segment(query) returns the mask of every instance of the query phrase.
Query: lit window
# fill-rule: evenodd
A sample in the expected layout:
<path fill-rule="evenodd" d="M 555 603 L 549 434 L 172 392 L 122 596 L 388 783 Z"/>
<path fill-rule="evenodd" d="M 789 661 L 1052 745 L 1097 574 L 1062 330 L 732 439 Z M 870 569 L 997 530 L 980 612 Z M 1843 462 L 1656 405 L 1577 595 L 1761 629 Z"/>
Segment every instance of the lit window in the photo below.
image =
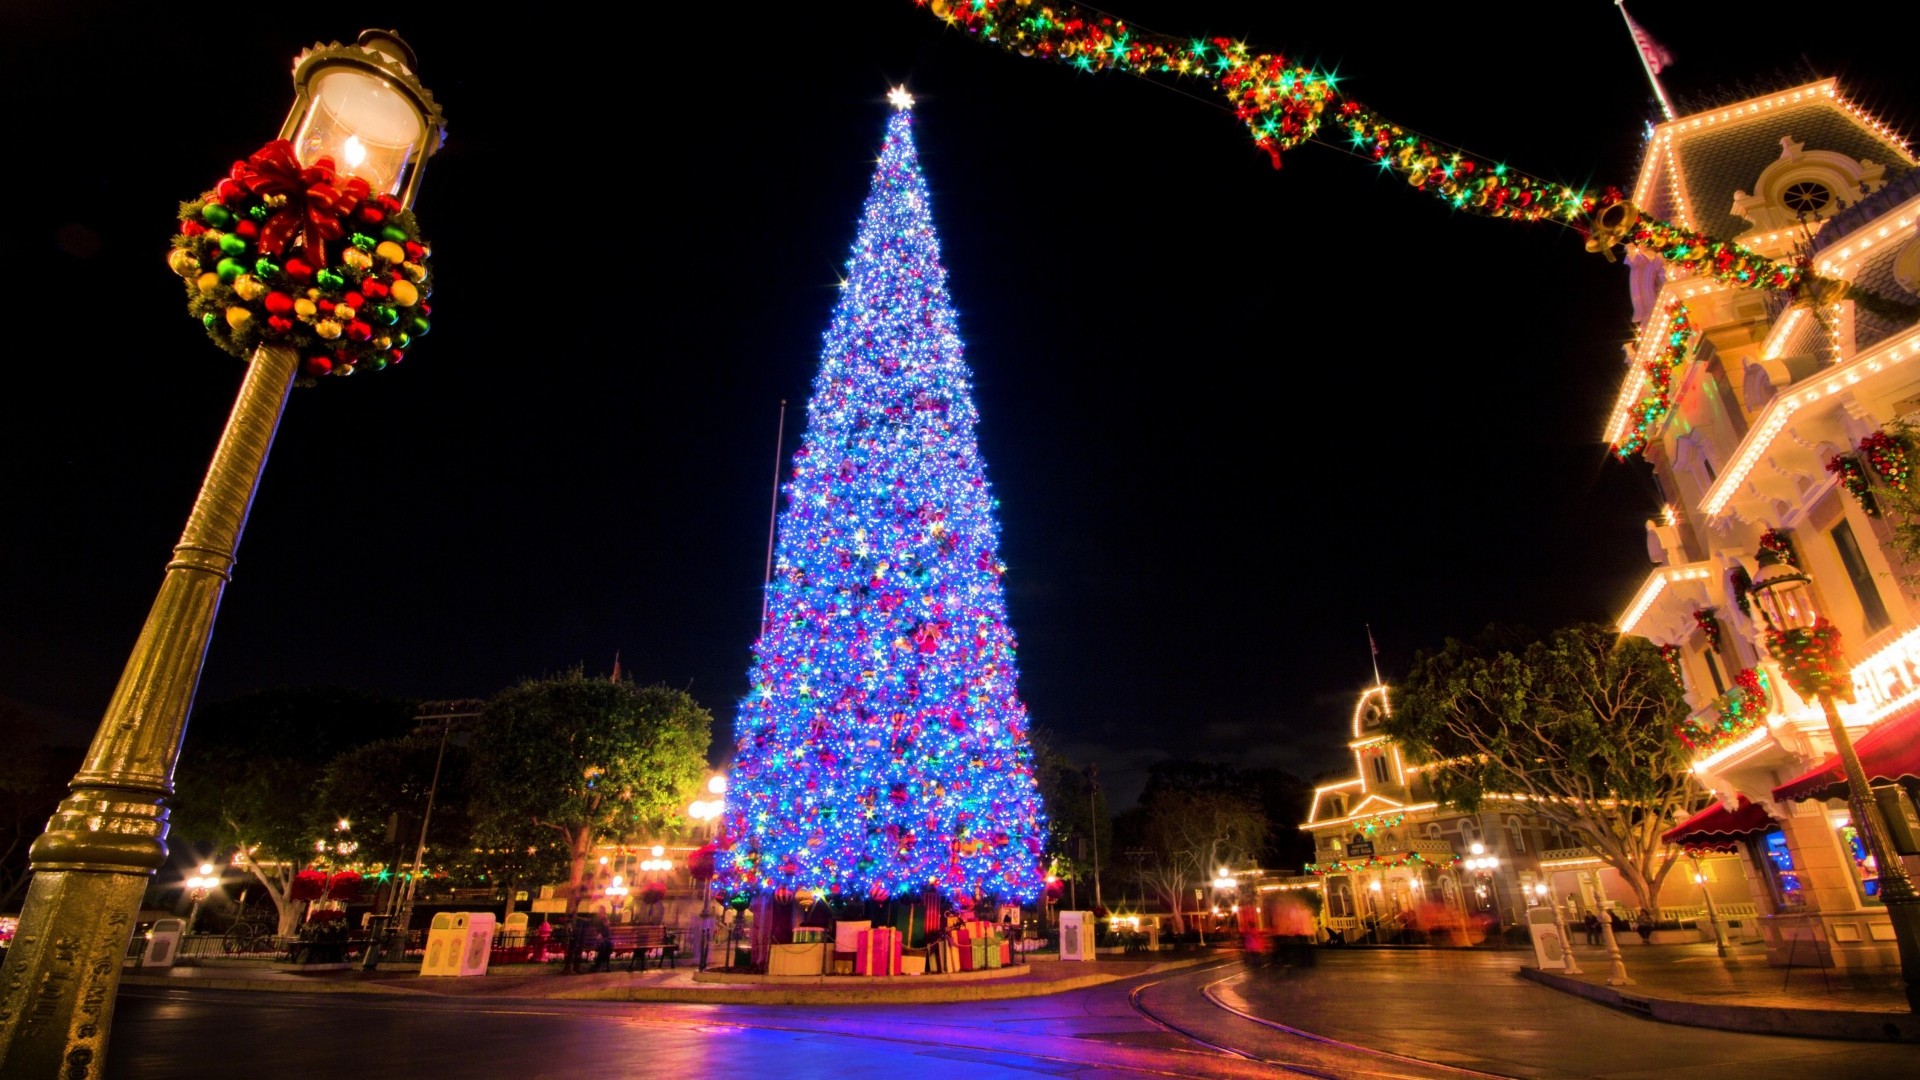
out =
<path fill-rule="evenodd" d="M 1806 900 L 1800 876 L 1782 829 L 1774 828 L 1765 835 L 1761 843 L 1763 859 L 1776 904 L 1782 909 L 1798 909 L 1805 906 Z"/>
<path fill-rule="evenodd" d="M 1850 812 L 1845 809 L 1830 811 L 1830 819 L 1852 868 L 1854 881 L 1868 904 L 1882 903 L 1879 891 L 1878 870 L 1875 860 L 1865 846 L 1864 839 L 1852 824 Z"/>
<path fill-rule="evenodd" d="M 1782 200 L 1788 208 L 1799 214 L 1815 214 L 1825 209 L 1831 204 L 1833 197 L 1831 191 L 1825 185 L 1812 181 L 1798 181 L 1787 187 L 1782 194 Z"/>

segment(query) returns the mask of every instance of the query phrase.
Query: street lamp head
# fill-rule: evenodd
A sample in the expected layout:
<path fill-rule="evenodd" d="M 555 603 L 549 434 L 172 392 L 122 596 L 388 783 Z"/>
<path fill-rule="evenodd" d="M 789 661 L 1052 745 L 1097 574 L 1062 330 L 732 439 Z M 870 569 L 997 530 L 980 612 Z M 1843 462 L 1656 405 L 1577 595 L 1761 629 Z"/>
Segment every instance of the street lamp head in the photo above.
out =
<path fill-rule="evenodd" d="M 1781 631 L 1812 628 L 1819 616 L 1813 601 L 1810 578 L 1778 553 L 1770 549 L 1762 549 L 1757 558 L 1760 567 L 1750 586 L 1750 593 L 1769 628 Z"/>
<path fill-rule="evenodd" d="M 198 869 L 198 874 L 204 877 L 213 876 L 215 869 L 212 863 L 202 863 Z"/>
<path fill-rule="evenodd" d="M 1476 841 L 1469 845 L 1471 854 L 1475 856 L 1479 856 L 1483 854 L 1485 850 L 1484 844 L 1480 842 Z"/>
<path fill-rule="evenodd" d="M 291 141 L 303 166 L 330 157 L 340 175 L 363 178 L 373 191 L 395 195 L 404 206 L 410 206 L 416 196 L 425 162 L 444 142 L 445 121 L 438 106 L 413 72 L 417 61 L 411 48 L 392 30 L 366 30 L 353 45 L 317 44 L 296 57 L 293 75 L 297 97 L 280 136 Z"/>
<path fill-rule="evenodd" d="M 728 781 L 725 774 L 716 774 L 707 781 L 707 791 L 715 796 L 724 795 L 728 788 Z"/>
<path fill-rule="evenodd" d="M 650 850 L 650 854 L 656 859 L 661 858 L 665 853 L 665 848 L 661 845 L 653 845 Z"/>

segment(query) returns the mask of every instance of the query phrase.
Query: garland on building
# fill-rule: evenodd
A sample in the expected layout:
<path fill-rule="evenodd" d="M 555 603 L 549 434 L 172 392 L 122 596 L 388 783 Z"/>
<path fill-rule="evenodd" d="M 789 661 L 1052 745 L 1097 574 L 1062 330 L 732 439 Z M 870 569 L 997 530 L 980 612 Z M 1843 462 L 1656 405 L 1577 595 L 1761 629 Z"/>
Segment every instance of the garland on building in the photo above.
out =
<path fill-rule="evenodd" d="M 219 347 L 243 359 L 264 343 L 295 348 L 306 376 L 346 375 L 364 367 L 375 371 L 401 361 L 412 342 L 430 331 L 428 248 L 422 241 L 414 215 L 389 194 L 371 194 L 364 179 L 339 177 L 330 158 L 303 167 L 289 142 L 278 139 L 232 167 L 230 175 L 198 199 L 183 203 L 168 265 L 185 280 L 189 310 Z"/>
<path fill-rule="evenodd" d="M 1826 470 L 1839 477 L 1842 485 L 1855 499 L 1868 517 L 1879 517 L 1880 510 L 1871 490 L 1871 482 L 1866 469 L 1856 454 L 1839 454 L 1826 463 Z"/>
<path fill-rule="evenodd" d="M 1675 733 L 1686 747 L 1695 754 L 1711 753 L 1742 738 L 1760 724 L 1772 706 L 1766 675 L 1752 668 L 1746 668 L 1735 675 L 1732 687 L 1714 701 L 1700 716 L 1710 724 L 1687 722 L 1675 726 Z"/>
<path fill-rule="evenodd" d="M 1693 609 L 1692 616 L 1697 628 L 1705 635 L 1709 649 L 1717 650 L 1721 647 L 1723 627 L 1717 613 L 1717 607 L 1710 606 Z"/>
<path fill-rule="evenodd" d="M 1372 836 L 1381 829 L 1396 827 L 1404 821 L 1404 813 L 1390 812 L 1386 812 L 1372 816 L 1359 826 L 1364 835 Z"/>
<path fill-rule="evenodd" d="M 1450 867 L 1459 861 L 1459 856 L 1447 855 L 1429 858 L 1417 852 L 1406 852 L 1351 860 L 1337 860 L 1325 863 L 1306 863 L 1305 870 L 1309 873 L 1319 875 L 1360 872 L 1372 869 L 1390 869 L 1417 863 L 1429 863 L 1443 869 Z"/>
<path fill-rule="evenodd" d="M 1769 629 L 1767 635 L 1769 650 L 1780 664 L 1788 683 L 1801 697 L 1811 699 L 1823 694 L 1849 702 L 1854 700 L 1850 668 L 1840 648 L 1838 629 L 1823 617 L 1818 617 L 1812 627 L 1783 630 Z"/>
<path fill-rule="evenodd" d="M 1908 492 L 1912 473 L 1912 467 L 1907 446 L 1901 440 L 1880 429 L 1859 440 L 1858 449 L 1872 468 L 1887 485 L 1897 491 Z"/>
<path fill-rule="evenodd" d="M 1685 684 L 1682 664 L 1683 650 L 1682 646 L 1675 644 L 1663 644 L 1658 646 L 1659 652 L 1662 659 L 1673 678 L 1675 684 L 1684 688 Z"/>
<path fill-rule="evenodd" d="M 1743 288 L 1780 291 L 1812 286 L 1810 295 L 1887 305 L 1877 294 L 1810 274 L 1801 260 L 1771 260 L 1741 245 L 1716 239 L 1668 221 L 1646 217 L 1616 189 L 1595 191 L 1538 178 L 1402 128 L 1340 92 L 1337 76 L 1289 61 L 1280 54 L 1258 53 L 1229 38 L 1192 38 L 1147 31 L 1099 10 L 1070 3 L 1041 4 L 1026 0 L 917 0 L 945 23 L 1015 54 L 1065 64 L 1083 72 L 1116 71 L 1153 79 L 1203 81 L 1220 95 L 1278 169 L 1283 153 L 1316 136 L 1332 143 L 1336 138 L 1323 130 L 1329 122 L 1345 134 L 1339 141 L 1459 212 L 1527 221 L 1549 220 L 1567 225 L 1586 235 L 1588 249 L 1613 259 L 1613 248 L 1628 243 L 1680 269 Z"/>
<path fill-rule="evenodd" d="M 1668 303 L 1665 337 L 1656 355 L 1645 364 L 1646 388 L 1641 399 L 1633 408 L 1631 426 L 1613 447 L 1613 452 L 1623 459 L 1642 452 L 1671 410 L 1673 374 L 1690 353 L 1697 332 L 1685 302 L 1676 300 Z"/>
<path fill-rule="evenodd" d="M 1774 528 L 1767 528 L 1757 540 L 1757 548 L 1759 552 L 1769 553 L 1794 566 L 1800 565 L 1790 534 Z"/>
<path fill-rule="evenodd" d="M 1742 615 L 1750 620 L 1752 616 L 1751 600 L 1752 580 L 1751 576 L 1744 566 L 1736 564 L 1728 576 L 1728 586 L 1734 600 Z"/>

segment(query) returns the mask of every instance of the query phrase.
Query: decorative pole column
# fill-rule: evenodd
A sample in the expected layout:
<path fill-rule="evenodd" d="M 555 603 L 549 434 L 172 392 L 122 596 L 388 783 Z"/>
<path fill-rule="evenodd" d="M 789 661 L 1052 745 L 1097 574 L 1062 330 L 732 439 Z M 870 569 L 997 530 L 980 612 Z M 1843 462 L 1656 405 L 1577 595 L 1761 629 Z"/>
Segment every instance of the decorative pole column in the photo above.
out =
<path fill-rule="evenodd" d="M 103 1074 L 113 1008 L 139 905 L 152 873 L 164 863 L 173 777 L 221 597 L 275 434 L 296 377 L 376 370 L 400 359 L 411 339 L 427 333 L 425 250 L 407 207 L 444 127 L 437 107 L 412 74 L 413 52 L 391 31 L 366 31 L 355 45 L 315 46 L 295 60 L 296 102 L 278 139 L 241 163 L 213 190 L 185 206 L 168 265 L 186 281 L 190 310 L 220 347 L 249 362 L 238 396 L 163 582 L 69 794 L 29 851 L 33 875 L 17 932 L 0 973 L 0 1075 L 11 1080 L 94 1080 Z"/>

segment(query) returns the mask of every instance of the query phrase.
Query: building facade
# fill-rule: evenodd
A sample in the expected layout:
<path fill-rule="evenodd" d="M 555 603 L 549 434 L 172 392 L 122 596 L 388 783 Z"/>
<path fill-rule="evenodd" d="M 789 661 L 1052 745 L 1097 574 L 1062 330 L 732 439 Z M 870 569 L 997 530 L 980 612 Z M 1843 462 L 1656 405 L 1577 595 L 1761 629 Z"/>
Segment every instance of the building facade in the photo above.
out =
<path fill-rule="evenodd" d="M 1635 922 L 1638 900 L 1625 882 L 1557 823 L 1528 811 L 1522 801 L 1491 795 L 1475 813 L 1437 802 L 1419 767 L 1409 763 L 1384 728 L 1392 703 L 1385 685 L 1367 689 L 1355 704 L 1349 748 L 1355 758 L 1355 776 L 1316 788 L 1309 820 L 1300 826 L 1315 842 L 1315 861 L 1306 868 L 1319 877 L 1324 928 L 1349 942 L 1419 940 L 1441 943 L 1472 943 L 1526 922 L 1529 907 L 1558 904 L 1571 924 L 1590 912 L 1616 911 Z M 1663 883 L 1659 899 L 1664 917 L 1686 941 L 1712 934 L 1703 917 L 1708 892 L 1736 935 L 1752 931 L 1753 908 L 1739 860 L 1721 852 L 1703 852 L 1700 859 L 1679 864 Z"/>
<path fill-rule="evenodd" d="M 1666 505 L 1645 533 L 1653 567 L 1618 620 L 1618 628 L 1662 644 L 1695 710 L 1680 732 L 1693 751 L 1693 768 L 1718 801 L 1667 835 L 1673 842 L 1738 858 L 1773 963 L 1872 968 L 1897 964 L 1891 928 L 1877 898 L 1876 868 L 1850 818 L 1822 708 L 1795 695 L 1767 650 L 1759 613 L 1748 592 L 1766 548 L 1810 574 L 1820 610 L 1840 631 L 1856 701 L 1838 707 L 1895 820 L 1913 818 L 1914 751 L 1920 732 L 1920 592 L 1873 493 L 1912 482 L 1890 425 L 1920 413 L 1920 239 L 1920 173 L 1906 144 L 1845 98 L 1830 78 L 1675 119 L 1652 128 L 1632 199 L 1643 211 L 1741 244 L 1770 258 L 1802 257 L 1817 274 L 1861 286 L 1863 295 L 1765 293 L 1674 273 L 1658 259 L 1629 254 L 1633 312 L 1638 334 L 1605 437 L 1621 457 L 1645 456 Z"/>

